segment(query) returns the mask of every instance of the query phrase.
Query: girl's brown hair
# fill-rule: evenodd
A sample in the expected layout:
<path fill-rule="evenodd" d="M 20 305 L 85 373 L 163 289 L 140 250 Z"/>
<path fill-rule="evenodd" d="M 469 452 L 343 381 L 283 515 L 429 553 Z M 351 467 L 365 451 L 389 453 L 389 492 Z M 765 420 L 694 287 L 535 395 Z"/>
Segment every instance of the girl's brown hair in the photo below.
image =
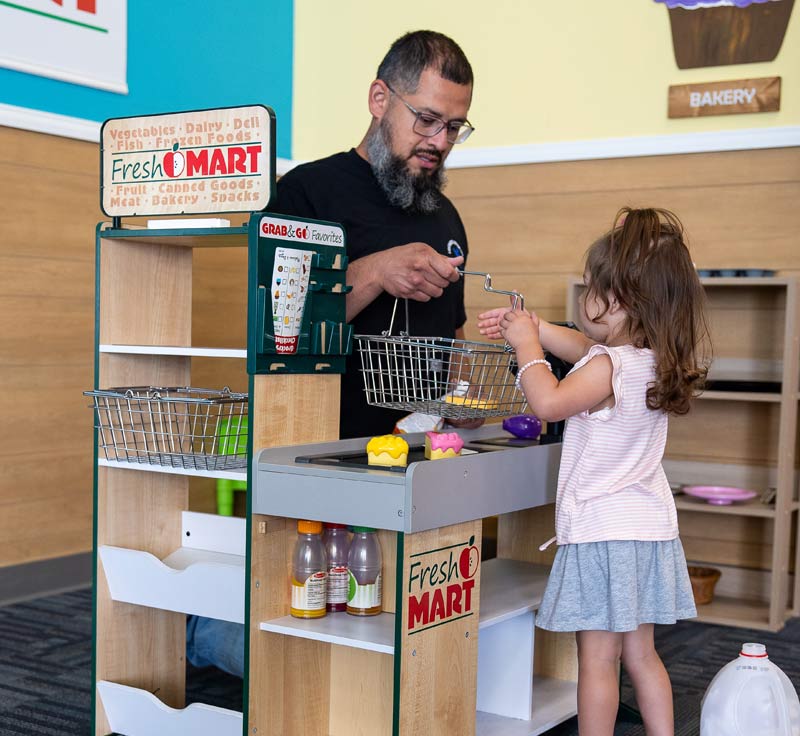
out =
<path fill-rule="evenodd" d="M 710 358 L 710 340 L 705 314 L 705 295 L 684 240 L 683 226 L 675 214 L 665 209 L 633 209 L 625 207 L 616 214 L 613 228 L 591 246 L 586 254 L 587 295 L 595 296 L 606 308 L 592 321 L 598 321 L 610 307 L 609 295 L 613 295 L 627 314 L 627 331 L 634 346 L 653 349 L 656 359 L 656 378 L 647 390 L 647 406 L 681 416 L 689 411 L 691 398 L 703 388 Z"/>

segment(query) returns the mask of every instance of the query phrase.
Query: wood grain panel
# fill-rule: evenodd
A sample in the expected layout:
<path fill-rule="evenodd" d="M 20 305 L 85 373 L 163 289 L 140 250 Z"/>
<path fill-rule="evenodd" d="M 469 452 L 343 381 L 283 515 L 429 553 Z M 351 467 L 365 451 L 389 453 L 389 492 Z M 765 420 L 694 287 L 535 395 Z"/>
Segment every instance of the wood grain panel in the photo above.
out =
<path fill-rule="evenodd" d="M 0 437 L 0 509 L 0 567 L 91 550 L 92 437 L 91 416 L 81 391 L 91 387 L 93 378 L 94 272 L 94 226 L 100 216 L 98 204 L 98 157 L 96 145 L 0 127 L 0 312 L 0 380 L 7 397 Z M 43 519 L 58 519 L 42 528 Z"/>

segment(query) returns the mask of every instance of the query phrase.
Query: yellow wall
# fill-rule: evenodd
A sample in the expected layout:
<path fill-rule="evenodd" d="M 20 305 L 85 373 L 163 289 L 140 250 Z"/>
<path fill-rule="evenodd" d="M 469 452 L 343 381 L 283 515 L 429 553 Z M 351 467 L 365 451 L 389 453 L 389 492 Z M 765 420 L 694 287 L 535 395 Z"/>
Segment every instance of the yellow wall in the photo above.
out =
<path fill-rule="evenodd" d="M 356 145 L 369 121 L 366 104 L 367 90 L 380 60 L 393 40 L 404 32 L 420 28 L 438 30 L 456 38 L 470 59 L 477 79 L 470 119 L 478 129 L 464 148 L 754 128 L 800 125 L 800 9 L 795 8 L 779 55 L 774 62 L 684 70 L 676 68 L 667 8 L 650 0 L 502 0 L 441 3 L 419 0 L 391 3 L 372 0 L 295 0 L 295 67 L 294 72 L 293 159 L 308 160 Z M 783 76 L 780 112 L 671 120 L 666 117 L 668 85 L 767 76 Z"/>

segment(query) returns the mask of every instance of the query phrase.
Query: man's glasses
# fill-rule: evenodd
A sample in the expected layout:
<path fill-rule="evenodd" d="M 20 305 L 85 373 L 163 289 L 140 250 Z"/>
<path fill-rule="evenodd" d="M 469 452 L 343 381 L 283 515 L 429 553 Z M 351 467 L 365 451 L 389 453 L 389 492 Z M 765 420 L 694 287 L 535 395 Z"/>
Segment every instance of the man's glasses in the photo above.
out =
<path fill-rule="evenodd" d="M 460 144 L 467 140 L 475 129 L 468 120 L 460 121 L 447 121 L 435 115 L 418 111 L 397 93 L 387 83 L 386 85 L 390 92 L 396 96 L 408 109 L 415 117 L 413 128 L 414 132 L 425 137 L 433 137 L 446 128 L 446 140 L 452 144 Z"/>

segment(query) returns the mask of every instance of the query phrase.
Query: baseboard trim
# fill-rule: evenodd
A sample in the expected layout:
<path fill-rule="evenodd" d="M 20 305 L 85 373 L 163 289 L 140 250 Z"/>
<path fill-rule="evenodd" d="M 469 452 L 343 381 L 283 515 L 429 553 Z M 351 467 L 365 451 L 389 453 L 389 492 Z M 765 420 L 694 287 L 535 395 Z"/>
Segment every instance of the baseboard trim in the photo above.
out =
<path fill-rule="evenodd" d="M 0 606 L 78 589 L 92 584 L 92 552 L 87 552 L 68 556 L 4 567 L 0 567 Z"/>

